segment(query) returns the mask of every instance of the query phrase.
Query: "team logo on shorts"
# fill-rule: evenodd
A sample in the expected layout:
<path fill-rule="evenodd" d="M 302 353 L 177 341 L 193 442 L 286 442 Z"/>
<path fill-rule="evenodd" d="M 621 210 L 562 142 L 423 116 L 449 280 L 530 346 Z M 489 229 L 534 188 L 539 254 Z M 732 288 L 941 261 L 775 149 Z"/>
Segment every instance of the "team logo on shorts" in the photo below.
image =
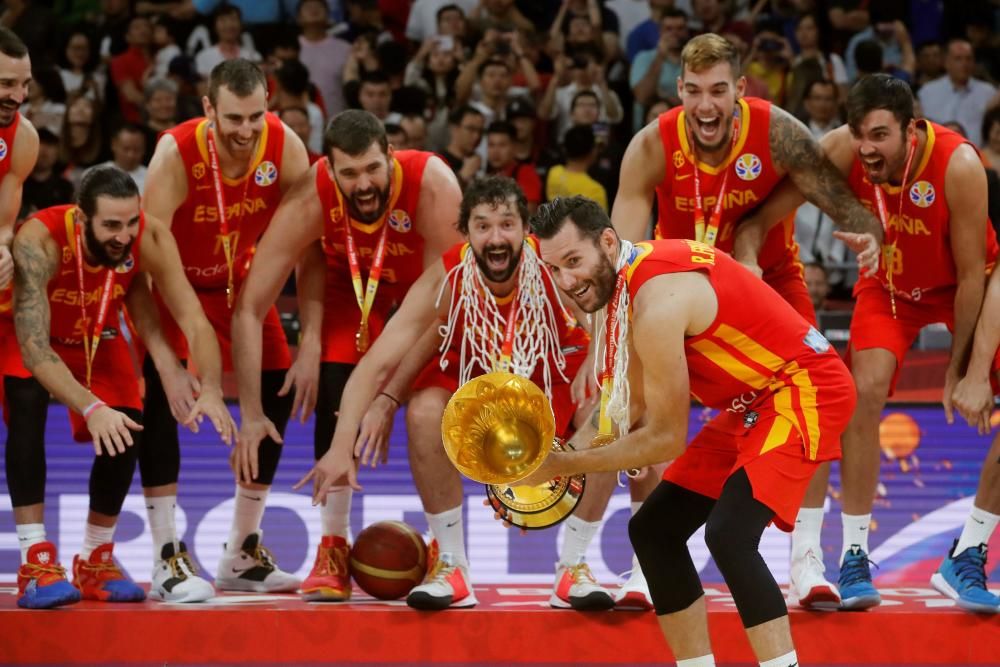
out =
<path fill-rule="evenodd" d="M 815 352 L 820 354 L 825 352 L 830 349 L 830 343 L 818 330 L 811 326 L 804 340 L 805 345 L 810 348 Z"/>
<path fill-rule="evenodd" d="M 936 198 L 936 193 L 934 187 L 930 182 L 921 180 L 915 183 L 910 189 L 909 194 L 911 202 L 915 205 L 922 208 L 926 208 L 932 205 Z"/>
<path fill-rule="evenodd" d="M 673 154 L 673 163 L 675 168 L 679 168 L 682 167 L 685 161 L 683 153 L 679 150 L 675 150 Z"/>
<path fill-rule="evenodd" d="M 738 177 L 746 181 L 751 181 L 760 176 L 762 169 L 762 163 L 757 155 L 750 153 L 745 153 L 738 157 L 735 163 L 735 171 Z"/>
<path fill-rule="evenodd" d="M 192 175 L 196 180 L 200 180 L 205 176 L 206 170 L 206 166 L 204 162 L 199 162 L 194 164 L 192 168 Z"/>
<path fill-rule="evenodd" d="M 6 141 L 2 138 L 0 138 L 0 161 L 6 158 L 8 151 L 8 147 Z"/>
<path fill-rule="evenodd" d="M 121 274 L 128 273 L 134 269 L 135 263 L 134 256 L 130 253 L 126 259 L 121 263 L 115 267 L 115 272 Z"/>
<path fill-rule="evenodd" d="M 278 174 L 277 169 L 273 162 L 269 161 L 265 161 L 258 166 L 255 172 L 254 178 L 256 185 L 263 187 L 272 185 L 277 179 Z"/>
<path fill-rule="evenodd" d="M 404 233 L 409 232 L 412 227 L 411 219 L 405 211 L 400 209 L 394 209 L 389 216 L 389 224 L 391 228 L 400 233 Z"/>

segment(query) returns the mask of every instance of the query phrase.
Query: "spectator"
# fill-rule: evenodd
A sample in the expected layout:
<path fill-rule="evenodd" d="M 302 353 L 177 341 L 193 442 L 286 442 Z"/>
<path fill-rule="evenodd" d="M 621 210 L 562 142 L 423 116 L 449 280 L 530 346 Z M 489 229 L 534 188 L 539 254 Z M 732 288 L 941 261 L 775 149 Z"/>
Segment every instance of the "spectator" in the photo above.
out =
<path fill-rule="evenodd" d="M 332 117 L 346 108 L 343 92 L 343 71 L 351 52 L 351 45 L 345 41 L 329 34 L 330 17 L 326 0 L 301 0 L 296 15 L 301 34 L 298 38 L 300 46 L 299 60 L 307 67 L 311 82 L 317 87 L 323 100 L 327 116 Z"/>
<path fill-rule="evenodd" d="M 440 152 L 441 156 L 455 172 L 463 188 L 471 181 L 480 170 L 483 164 L 481 156 L 476 152 L 484 133 L 485 119 L 482 113 L 474 107 L 467 105 L 455 109 L 449 116 L 450 139 L 446 148 Z"/>
<path fill-rule="evenodd" d="M 76 96 L 68 99 L 66 112 L 60 138 L 60 161 L 66 166 L 64 174 L 76 189 L 84 170 L 106 159 L 102 130 L 100 122 L 101 110 L 99 103 L 84 96 Z"/>
<path fill-rule="evenodd" d="M 404 81 L 407 86 L 416 86 L 425 91 L 429 99 L 428 112 L 430 112 L 429 144 L 432 149 L 442 148 L 447 142 L 448 112 L 454 100 L 455 94 L 455 83 L 459 74 L 458 65 L 458 57 L 461 52 L 461 44 L 452 36 L 439 36 L 427 39 L 406 67 Z"/>
<path fill-rule="evenodd" d="M 929 42 L 922 45 L 917 49 L 916 58 L 916 70 L 914 78 L 914 85 L 919 88 L 931 81 L 945 75 L 943 53 L 940 43 L 934 42 Z"/>
<path fill-rule="evenodd" d="M 868 10 L 869 0 L 829 0 L 828 5 L 828 19 L 833 29 L 831 49 L 836 52 L 843 52 L 852 36 L 868 28 L 872 19 Z"/>
<path fill-rule="evenodd" d="M 336 36 L 350 43 L 354 43 L 360 35 L 371 33 L 375 37 L 375 44 L 387 41 L 391 41 L 395 38 L 385 27 L 377 0 L 342 0 L 345 13 L 344 23 L 336 31 Z"/>
<path fill-rule="evenodd" d="M 156 49 L 154 59 L 154 69 L 153 76 L 162 78 L 168 76 L 170 61 L 184 54 L 179 46 L 179 28 L 176 22 L 169 17 L 161 15 L 155 18 L 153 24 L 152 37 L 153 45 Z"/>
<path fill-rule="evenodd" d="M 994 170 L 1000 170 L 1000 107 L 994 107 L 985 113 L 982 123 L 981 132 L 981 152 Z"/>
<path fill-rule="evenodd" d="M 133 15 L 130 10 L 130 3 L 126 0 L 103 0 L 102 5 L 102 11 L 96 21 L 96 25 L 99 42 L 99 52 L 102 60 L 107 62 L 112 58 L 125 52 L 129 47 L 127 35 Z"/>
<path fill-rule="evenodd" d="M 866 40 L 857 44 L 855 51 L 858 80 L 869 74 L 886 73 L 905 81 L 909 81 L 909 74 L 892 65 L 887 65 L 884 60 L 882 44 L 876 40 Z"/>
<path fill-rule="evenodd" d="M 791 61 L 794 56 L 789 43 L 778 31 L 777 25 L 772 22 L 762 22 L 758 25 L 746 69 L 747 75 L 762 81 L 767 87 L 767 99 L 779 106 L 785 106 L 786 86 Z"/>
<path fill-rule="evenodd" d="M 394 150 L 402 150 L 406 149 L 408 140 L 406 132 L 400 125 L 393 123 L 385 123 L 385 128 L 387 140 Z"/>
<path fill-rule="evenodd" d="M 310 166 L 323 157 L 322 153 L 316 153 L 309 149 L 312 135 L 312 129 L 309 122 L 309 114 L 305 108 L 291 106 L 280 109 L 278 113 L 279 118 L 301 139 L 307 148 L 307 152 Z"/>
<path fill-rule="evenodd" d="M 368 111 L 384 122 L 389 118 L 392 93 L 388 80 L 385 76 L 377 71 L 367 73 L 361 78 L 358 90 L 358 104 L 360 108 Z"/>
<path fill-rule="evenodd" d="M 152 31 L 149 19 L 142 16 L 136 16 L 129 21 L 126 39 L 128 46 L 125 52 L 112 58 L 110 65 L 111 77 L 117 90 L 119 107 L 126 122 L 137 123 L 141 121 L 141 108 L 144 101 L 143 91 L 143 82 L 147 71 L 153 63 L 151 53 Z"/>
<path fill-rule="evenodd" d="M 216 41 L 210 46 L 199 51 L 195 57 L 195 68 L 200 77 L 207 79 L 213 68 L 224 61 L 241 58 L 257 62 L 261 62 L 261 55 L 254 49 L 250 49 L 244 46 L 240 38 L 243 33 L 242 14 L 240 8 L 235 5 L 222 4 L 217 7 L 213 15 L 213 24 Z"/>
<path fill-rule="evenodd" d="M 525 195 L 530 213 L 534 214 L 542 200 L 542 183 L 532 163 L 518 163 L 514 150 L 516 135 L 513 125 L 504 121 L 495 121 L 487 127 L 487 173 L 509 177 L 518 183 Z"/>
<path fill-rule="evenodd" d="M 974 76 L 980 79 L 995 82 L 1000 76 L 1000 47 L 998 47 L 998 39 L 994 31 L 994 9 L 988 6 L 981 5 L 970 8 L 965 25 L 965 36 L 973 48 L 975 64 Z"/>
<path fill-rule="evenodd" d="M 834 82 L 826 80 L 815 80 L 809 85 L 804 99 L 805 121 L 810 131 L 817 140 L 842 123 L 838 115 L 837 87 Z"/>
<path fill-rule="evenodd" d="M 569 118 L 573 99 L 579 91 L 589 90 L 597 94 L 601 101 L 601 121 L 610 124 L 619 124 L 623 119 L 623 109 L 617 94 L 609 88 L 600 54 L 593 49 L 574 52 L 571 58 L 560 58 L 556 64 L 556 74 L 550 82 L 539 106 L 539 116 L 544 120 L 554 120 L 556 136 L 561 138 L 569 126 Z M 567 71 L 569 75 L 569 82 L 562 86 Z"/>
<path fill-rule="evenodd" d="M 513 125 L 516 133 L 515 140 L 515 156 L 518 161 L 524 163 L 537 163 L 539 151 L 536 137 L 537 123 L 537 111 L 529 98 L 516 98 L 508 105 L 506 113 L 507 121 Z"/>
<path fill-rule="evenodd" d="M 680 57 L 681 51 L 688 38 L 687 15 L 681 10 L 670 8 L 663 10 L 659 24 L 659 38 L 656 48 L 639 52 L 633 61 L 629 75 L 629 80 L 636 104 L 634 110 L 634 127 L 639 128 L 644 114 L 644 107 L 650 104 L 655 98 L 677 100 L 677 82 L 682 70 Z"/>
<path fill-rule="evenodd" d="M 168 69 L 168 80 L 174 83 L 177 88 L 177 117 L 180 122 L 203 114 L 202 96 L 198 94 L 198 88 L 200 81 L 199 77 L 195 70 L 193 61 L 186 56 L 180 56 L 172 60 Z"/>
<path fill-rule="evenodd" d="M 749 63 L 750 45 L 740 32 L 725 32 L 720 34 L 723 38 L 732 43 L 740 55 L 740 62 L 745 63 Z M 743 95 L 755 97 L 766 98 L 769 93 L 766 83 L 744 72 L 744 77 L 746 81 L 746 86 Z"/>
<path fill-rule="evenodd" d="M 58 166 L 59 150 L 59 137 L 44 126 L 37 130 L 39 143 L 37 160 L 31 173 L 23 185 L 21 209 L 18 218 L 22 219 L 34 212 L 51 206 L 73 202 L 74 190 L 73 185 L 60 175 Z"/>
<path fill-rule="evenodd" d="M 405 148 L 416 150 L 425 150 L 427 141 L 427 124 L 422 115 L 414 114 L 405 114 L 400 118 L 399 125 L 405 133 L 406 137 Z"/>
<path fill-rule="evenodd" d="M 563 144 L 566 161 L 562 164 L 553 166 L 549 171 L 546 181 L 545 198 L 550 201 L 559 196 L 563 197 L 581 194 L 595 201 L 607 212 L 608 202 L 607 194 L 603 186 L 588 175 L 588 171 L 596 160 L 597 151 L 594 133 L 590 126 L 574 126 L 567 131 Z"/>
<path fill-rule="evenodd" d="M 258 47 L 263 52 L 269 51 L 275 31 L 285 16 L 294 16 L 298 0 L 193 0 L 193 6 L 200 15 L 216 15 L 227 6 L 235 8 L 239 13 L 241 26 L 246 25 L 248 39 L 245 45 L 251 50 L 256 52 Z M 192 0 L 182 0 L 187 2 Z"/>
<path fill-rule="evenodd" d="M 947 44 L 945 59 L 946 75 L 928 83 L 919 90 L 919 98 L 926 117 L 937 122 L 957 121 L 968 130 L 970 141 L 978 146 L 982 142 L 981 130 L 985 111 L 996 90 L 993 85 L 972 77 L 974 62 L 972 46 L 965 40 L 953 40 Z"/>
<path fill-rule="evenodd" d="M 609 61 L 617 60 L 620 51 L 619 44 L 619 26 L 617 16 L 609 9 L 600 5 L 597 0 L 564 0 L 560 5 L 558 12 L 550 28 L 550 39 L 557 43 L 561 42 L 565 44 L 564 51 L 572 52 L 574 47 L 587 43 L 592 43 L 599 48 Z"/>
<path fill-rule="evenodd" d="M 901 20 L 893 20 L 887 16 L 882 17 L 882 21 L 873 16 L 873 25 L 857 33 L 849 42 L 845 53 L 848 78 L 852 83 L 861 77 L 857 61 L 856 49 L 861 42 L 873 40 L 878 42 L 882 50 L 883 67 L 888 66 L 906 73 L 906 79 L 910 80 L 914 74 L 916 66 L 916 59 L 907 29 Z M 872 7 L 873 13 L 878 7 Z"/>
<path fill-rule="evenodd" d="M 477 45 L 472 58 L 462 69 L 456 81 L 456 104 L 462 104 L 472 100 L 489 120 L 501 118 L 510 99 L 531 94 L 540 88 L 540 80 L 533 64 L 523 50 L 516 32 L 504 32 L 490 27 Z M 523 75 L 525 87 L 511 85 L 516 72 Z"/>
<path fill-rule="evenodd" d="M 839 55 L 824 48 L 819 23 L 815 14 L 807 13 L 799 16 L 796 22 L 794 34 L 799 50 L 797 56 L 793 59 L 789 85 L 789 98 L 793 103 L 791 109 L 798 107 L 799 100 L 803 98 L 811 80 L 799 81 L 799 73 L 806 62 L 816 62 L 821 73 L 821 79 L 833 82 L 836 88 L 838 102 L 845 100 L 849 84 L 845 63 Z"/>
<path fill-rule="evenodd" d="M 138 187 L 140 193 L 144 192 L 144 187 L 147 168 L 143 165 L 142 160 L 146 152 L 144 131 L 137 125 L 125 124 L 118 129 L 112 137 L 111 144 L 112 159 L 102 164 L 116 166 L 130 175 Z"/>
<path fill-rule="evenodd" d="M 478 24 L 483 31 L 489 26 L 506 25 L 525 32 L 532 32 L 535 28 L 534 24 L 522 14 L 515 4 L 515 0 L 481 0 L 468 14 L 469 20 L 474 24 Z"/>
<path fill-rule="evenodd" d="M 51 66 L 42 65 L 33 70 L 32 78 L 28 85 L 28 94 L 20 111 L 36 128 L 45 127 L 58 136 L 62 130 L 62 125 L 66 110 L 66 93 L 58 70 Z"/>
<path fill-rule="evenodd" d="M 633 62 L 638 53 L 656 48 L 660 37 L 660 21 L 665 10 L 674 7 L 674 0 L 649 0 L 649 18 L 638 24 L 628 35 L 626 41 L 626 57 L 629 63 Z"/>
<path fill-rule="evenodd" d="M 460 48 L 462 44 L 467 37 L 467 31 L 468 27 L 466 19 L 466 14 L 462 7 L 457 4 L 450 3 L 439 8 L 436 14 L 436 35 L 453 37 L 456 42 L 456 47 Z"/>
<path fill-rule="evenodd" d="M 753 34 L 753 30 L 751 26 L 743 21 L 733 20 L 727 3 L 722 0 L 692 0 L 692 9 L 693 15 L 690 23 L 696 30 L 696 34 L 709 33 L 723 34 L 725 32 L 731 32 L 739 34 L 747 42 L 751 41 Z"/>
<path fill-rule="evenodd" d="M 830 285 L 828 279 L 827 272 L 823 264 L 815 262 L 804 265 L 804 276 L 807 288 L 814 308 L 817 313 L 827 310 L 827 300 L 830 290 Z"/>
<path fill-rule="evenodd" d="M 646 0 L 605 0 L 604 5 L 615 14 L 619 25 L 618 36 L 620 52 L 627 60 L 628 54 L 628 39 L 633 30 L 651 18 L 650 3 Z M 658 27 L 654 22 L 654 30 L 658 32 Z M 666 4 L 673 8 L 673 2 Z"/>
<path fill-rule="evenodd" d="M 406 27 L 406 38 L 414 42 L 421 43 L 437 34 L 449 34 L 456 36 L 454 32 L 445 32 L 442 27 L 448 30 L 454 29 L 456 25 L 454 14 L 456 9 L 461 15 L 461 21 L 464 26 L 466 16 L 478 5 L 478 0 L 415 0 L 411 8 Z"/>
<path fill-rule="evenodd" d="M 661 114 L 665 113 L 671 109 L 673 105 L 665 99 L 656 99 L 648 108 L 645 115 L 643 125 L 647 125 L 657 120 Z"/>
<path fill-rule="evenodd" d="M 89 30 L 83 27 L 76 27 L 69 32 L 60 52 L 59 72 L 66 95 L 80 91 L 92 98 L 102 100 L 107 82 L 104 73 L 97 69 L 100 64 L 100 58 Z"/>
<path fill-rule="evenodd" d="M 21 38 L 27 47 L 34 65 L 38 66 L 55 64 L 48 55 L 53 34 L 56 34 L 56 18 L 51 8 L 52 3 L 34 2 L 30 0 L 7 0 L 0 16 L 0 24 L 10 29 Z"/>
<path fill-rule="evenodd" d="M 275 73 L 276 85 L 275 92 L 269 103 L 270 108 L 278 110 L 288 107 L 301 107 L 308 111 L 311 130 L 311 143 L 307 144 L 307 148 L 314 153 L 321 153 L 323 149 L 322 145 L 325 122 L 323 112 L 311 99 L 310 93 L 309 72 L 304 64 L 297 60 L 285 60 Z"/>
<path fill-rule="evenodd" d="M 365 75 L 371 73 L 378 73 L 385 77 L 380 64 L 377 52 L 377 34 L 373 32 L 366 32 L 359 35 L 353 42 L 342 72 L 342 79 L 345 85 L 345 96 L 349 105 L 351 94 L 348 92 L 351 84 L 356 84 Z"/>
<path fill-rule="evenodd" d="M 147 81 L 144 89 L 145 105 L 145 122 L 142 128 L 144 134 L 146 151 L 142 161 L 148 166 L 160 133 L 173 127 L 178 124 L 178 87 L 172 80 L 160 78 L 152 78 Z"/>

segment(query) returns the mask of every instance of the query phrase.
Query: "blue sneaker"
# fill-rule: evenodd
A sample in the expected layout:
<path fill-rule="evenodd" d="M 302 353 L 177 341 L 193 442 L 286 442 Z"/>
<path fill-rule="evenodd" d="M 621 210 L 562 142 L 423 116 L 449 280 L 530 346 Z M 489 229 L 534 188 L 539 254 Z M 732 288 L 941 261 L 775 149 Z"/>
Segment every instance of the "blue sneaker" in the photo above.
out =
<path fill-rule="evenodd" d="M 954 552 L 958 541 L 956 540 L 948 554 L 931 580 L 932 586 L 942 594 L 956 601 L 958 606 L 971 612 L 992 613 L 1000 612 L 1000 598 L 987 590 L 985 567 L 987 556 L 987 548 L 985 544 L 965 549 L 962 553 L 956 556 Z"/>
<path fill-rule="evenodd" d="M 859 545 L 852 545 L 845 554 L 841 566 L 838 585 L 841 597 L 841 609 L 848 610 L 862 610 L 879 605 L 881 601 L 880 595 L 872 582 L 870 566 L 875 564 L 869 560 L 868 555 Z"/>
<path fill-rule="evenodd" d="M 82 598 L 79 590 L 70 584 L 66 577 L 65 569 L 58 563 L 55 546 L 50 542 L 43 542 L 30 546 L 26 561 L 18 570 L 18 596 L 17 605 L 22 608 L 33 609 L 46 609 L 78 602 Z"/>

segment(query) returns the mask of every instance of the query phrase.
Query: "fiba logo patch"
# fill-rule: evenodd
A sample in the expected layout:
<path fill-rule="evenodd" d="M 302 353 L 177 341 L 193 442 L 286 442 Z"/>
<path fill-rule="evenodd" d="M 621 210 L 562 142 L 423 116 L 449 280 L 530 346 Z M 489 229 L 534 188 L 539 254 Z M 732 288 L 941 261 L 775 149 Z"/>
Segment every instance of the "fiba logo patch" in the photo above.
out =
<path fill-rule="evenodd" d="M 278 172 L 276 167 L 272 161 L 265 161 L 258 166 L 255 172 L 254 178 L 255 182 L 258 186 L 264 187 L 272 185 L 277 179 Z"/>
<path fill-rule="evenodd" d="M 932 205 L 936 198 L 936 193 L 932 184 L 927 181 L 918 181 L 910 188 L 909 195 L 912 203 L 917 206 L 922 208 L 926 208 Z"/>
<path fill-rule="evenodd" d="M 206 166 L 204 162 L 199 162 L 194 164 L 192 168 L 192 175 L 196 180 L 200 180 L 205 176 L 206 170 Z"/>
<path fill-rule="evenodd" d="M 0 161 L 6 158 L 8 151 L 8 147 L 6 141 L 2 138 L 0 138 Z"/>
<path fill-rule="evenodd" d="M 757 155 L 750 153 L 745 153 L 738 157 L 735 163 L 735 171 L 738 177 L 746 181 L 751 181 L 759 177 L 762 171 L 762 163 Z"/>
<path fill-rule="evenodd" d="M 134 256 L 130 253 L 126 259 L 121 263 L 115 267 L 115 272 L 120 274 L 124 274 L 132 271 L 135 266 Z"/>
<path fill-rule="evenodd" d="M 675 150 L 673 154 L 673 163 L 675 168 L 679 168 L 682 167 L 685 161 L 683 154 L 680 150 Z"/>
<path fill-rule="evenodd" d="M 400 233 L 404 233 L 409 232 L 412 226 L 411 220 L 406 212 L 400 209 L 394 209 L 389 216 L 389 224 L 391 228 Z"/>

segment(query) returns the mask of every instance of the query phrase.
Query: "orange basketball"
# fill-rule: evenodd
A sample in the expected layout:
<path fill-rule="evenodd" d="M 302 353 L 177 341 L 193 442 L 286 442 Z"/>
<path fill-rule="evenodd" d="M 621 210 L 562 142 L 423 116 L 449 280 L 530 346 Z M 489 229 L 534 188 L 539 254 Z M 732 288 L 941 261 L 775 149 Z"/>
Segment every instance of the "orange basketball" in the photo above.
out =
<path fill-rule="evenodd" d="M 407 524 L 399 521 L 382 521 L 366 527 L 357 537 L 350 554 L 350 565 L 353 578 L 364 591 L 375 598 L 386 600 L 403 598 L 411 589 L 422 582 L 427 570 L 427 547 L 421 535 Z"/>

